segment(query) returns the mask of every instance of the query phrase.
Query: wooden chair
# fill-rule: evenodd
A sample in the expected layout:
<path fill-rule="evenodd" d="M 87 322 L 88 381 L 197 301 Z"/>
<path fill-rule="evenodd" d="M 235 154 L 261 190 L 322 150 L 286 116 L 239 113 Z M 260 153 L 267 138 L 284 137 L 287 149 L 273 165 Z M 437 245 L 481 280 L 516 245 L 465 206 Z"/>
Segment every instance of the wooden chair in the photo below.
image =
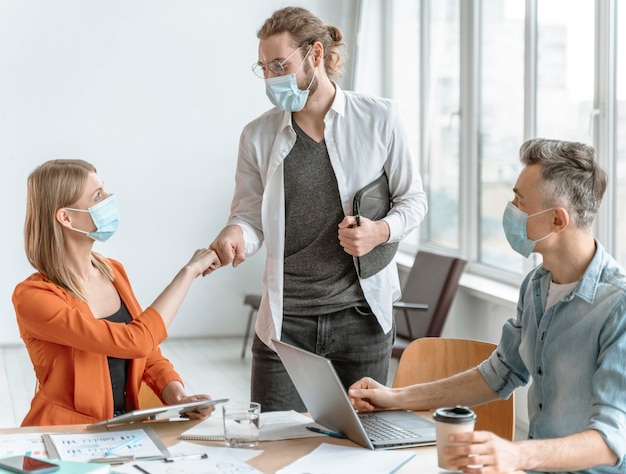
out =
<path fill-rule="evenodd" d="M 491 343 L 473 340 L 435 337 L 419 338 L 410 343 L 404 351 L 400 359 L 394 381 L 393 387 L 402 387 L 418 383 L 430 382 L 456 374 L 477 366 L 481 362 L 489 357 L 497 346 Z M 507 400 L 498 400 L 472 408 L 477 414 L 476 430 L 483 430 L 490 431 L 507 440 L 513 440 L 515 433 L 515 415 L 514 394 Z"/>
<path fill-rule="evenodd" d="M 436 337 L 440 336 L 451 306 L 458 291 L 460 277 L 467 262 L 461 258 L 423 251 L 419 251 L 403 287 L 402 299 L 394 304 L 396 329 L 396 337 L 392 352 L 392 357 L 400 359 L 403 351 L 411 341 L 423 337 Z"/>
<path fill-rule="evenodd" d="M 139 408 L 143 409 L 148 408 L 154 408 L 164 406 L 160 399 L 148 385 L 142 382 L 140 388 L 138 396 L 139 402 Z"/>

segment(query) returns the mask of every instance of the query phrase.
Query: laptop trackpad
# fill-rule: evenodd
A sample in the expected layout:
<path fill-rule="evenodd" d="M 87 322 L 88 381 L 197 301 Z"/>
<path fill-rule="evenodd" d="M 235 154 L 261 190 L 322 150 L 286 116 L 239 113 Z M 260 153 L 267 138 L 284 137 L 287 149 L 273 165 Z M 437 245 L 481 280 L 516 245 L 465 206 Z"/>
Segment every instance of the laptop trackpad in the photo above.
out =
<path fill-rule="evenodd" d="M 392 411 L 380 411 L 376 412 L 376 416 L 380 417 L 406 430 L 417 431 L 430 428 L 433 428 L 433 423 L 425 419 L 418 415 L 402 410 L 394 410 Z"/>

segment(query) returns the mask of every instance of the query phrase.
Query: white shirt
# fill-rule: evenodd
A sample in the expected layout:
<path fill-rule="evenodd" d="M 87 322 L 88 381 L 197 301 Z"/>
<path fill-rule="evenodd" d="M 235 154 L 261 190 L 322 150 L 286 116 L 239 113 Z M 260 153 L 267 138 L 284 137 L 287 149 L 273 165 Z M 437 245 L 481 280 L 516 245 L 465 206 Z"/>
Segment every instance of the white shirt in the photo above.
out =
<path fill-rule="evenodd" d="M 558 284 L 552 281 L 551 280 L 546 299 L 545 311 L 559 301 L 563 297 L 571 292 L 578 285 L 578 281 L 570 283 L 564 284 Z"/>
<path fill-rule="evenodd" d="M 390 231 L 389 242 L 400 241 L 419 225 L 427 212 L 427 202 L 421 179 L 409 151 L 407 136 L 400 122 L 397 107 L 393 101 L 366 96 L 341 90 L 335 83 L 336 93 L 332 106 L 325 117 L 324 138 L 335 175 L 345 215 L 352 215 L 352 200 L 355 192 L 380 176 L 384 170 L 388 177 L 393 206 L 386 218 Z M 291 124 L 291 113 L 273 108 L 244 127 L 240 138 L 235 190 L 228 223 L 242 226 L 247 256 L 254 254 L 266 241 L 266 260 L 263 279 L 263 293 L 256 324 L 256 333 L 263 342 L 271 348 L 271 338 L 280 339 L 283 313 L 283 276 L 285 218 L 283 176 L 283 161 L 296 141 L 296 134 Z M 392 329 L 392 303 L 400 298 L 401 292 L 396 264 L 392 261 L 388 266 L 373 276 L 360 281 L 363 293 L 385 334 Z"/>

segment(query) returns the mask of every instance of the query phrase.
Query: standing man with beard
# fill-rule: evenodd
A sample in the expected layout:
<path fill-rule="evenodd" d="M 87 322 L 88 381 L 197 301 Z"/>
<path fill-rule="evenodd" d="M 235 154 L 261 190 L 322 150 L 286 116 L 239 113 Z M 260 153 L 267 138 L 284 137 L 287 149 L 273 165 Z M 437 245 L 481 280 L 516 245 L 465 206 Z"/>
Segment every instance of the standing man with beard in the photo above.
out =
<path fill-rule="evenodd" d="M 400 241 L 419 225 L 427 211 L 426 197 L 408 147 L 407 138 L 399 119 L 397 107 L 392 101 L 344 91 L 330 78 L 340 76 L 342 33 L 303 8 L 288 7 L 275 12 L 259 30 L 259 57 L 252 70 L 265 81 L 267 96 L 275 107 L 247 125 L 241 134 L 234 195 L 229 221 L 210 246 L 216 251 L 223 266 L 231 263 L 235 267 L 266 243 L 267 254 L 263 282 L 263 292 L 253 344 L 251 400 L 261 403 L 263 411 L 282 410 L 306 410 L 272 345 L 273 337 L 331 359 L 346 389 L 359 378 L 369 375 L 382 382 L 386 381 L 394 334 L 392 312 L 393 302 L 401 297 L 397 267 L 393 260 L 372 276 L 359 278 L 355 259 L 368 253 L 377 246 Z M 385 218 L 376 221 L 361 217 L 360 222 L 352 215 L 352 204 L 355 193 L 384 174 L 387 178 L 392 206 Z"/>

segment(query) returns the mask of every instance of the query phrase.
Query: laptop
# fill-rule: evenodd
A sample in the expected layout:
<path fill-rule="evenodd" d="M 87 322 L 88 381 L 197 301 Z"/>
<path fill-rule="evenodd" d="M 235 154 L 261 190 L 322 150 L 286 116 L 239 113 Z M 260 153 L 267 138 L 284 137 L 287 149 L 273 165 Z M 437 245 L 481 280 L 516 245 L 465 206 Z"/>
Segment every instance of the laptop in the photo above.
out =
<path fill-rule="evenodd" d="M 341 382 L 330 360 L 278 340 L 273 340 L 275 348 L 306 407 L 315 422 L 343 435 L 355 443 L 373 450 L 400 448 L 427 445 L 434 445 L 436 440 L 434 423 L 408 411 L 402 410 L 393 410 L 368 413 L 357 413 L 353 407 Z"/>

